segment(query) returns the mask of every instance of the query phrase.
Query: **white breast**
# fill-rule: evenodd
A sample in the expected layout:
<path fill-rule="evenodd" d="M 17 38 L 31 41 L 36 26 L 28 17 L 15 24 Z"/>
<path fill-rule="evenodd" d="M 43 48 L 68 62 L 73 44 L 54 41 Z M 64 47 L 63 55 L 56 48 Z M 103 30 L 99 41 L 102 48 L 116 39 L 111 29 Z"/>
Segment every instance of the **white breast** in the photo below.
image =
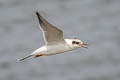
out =
<path fill-rule="evenodd" d="M 71 45 L 71 41 L 68 40 L 70 39 L 65 39 L 66 43 L 62 44 L 64 43 L 60 44 L 50 45 L 46 45 L 34 51 L 32 54 L 41 53 L 45 55 L 46 56 L 53 55 L 65 52 L 67 51 L 71 51 L 72 50 L 77 48 L 75 48 Z"/>
<path fill-rule="evenodd" d="M 57 45 L 53 45 L 47 46 L 47 50 L 46 55 L 52 55 L 60 53 L 62 53 L 69 50 L 68 46 L 64 44 L 59 44 Z"/>

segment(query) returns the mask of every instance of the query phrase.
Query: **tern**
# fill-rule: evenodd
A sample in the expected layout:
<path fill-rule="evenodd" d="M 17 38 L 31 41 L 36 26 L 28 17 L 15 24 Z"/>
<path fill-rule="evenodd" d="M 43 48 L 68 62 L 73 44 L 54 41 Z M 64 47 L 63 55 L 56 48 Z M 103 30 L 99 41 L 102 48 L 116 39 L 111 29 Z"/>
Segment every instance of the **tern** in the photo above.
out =
<path fill-rule="evenodd" d="M 39 12 L 36 12 L 36 15 L 38 19 L 40 26 L 41 31 L 42 29 L 44 39 L 45 45 L 39 48 L 29 55 L 23 58 L 19 59 L 19 61 L 22 61 L 28 58 L 33 56 L 33 57 L 48 56 L 57 54 L 62 53 L 73 50 L 75 50 L 75 49 L 83 47 L 86 48 L 88 47 L 88 45 L 84 43 L 79 39 L 64 39 L 63 36 L 63 31 L 59 29 L 53 25 L 51 24 L 40 15 Z"/>

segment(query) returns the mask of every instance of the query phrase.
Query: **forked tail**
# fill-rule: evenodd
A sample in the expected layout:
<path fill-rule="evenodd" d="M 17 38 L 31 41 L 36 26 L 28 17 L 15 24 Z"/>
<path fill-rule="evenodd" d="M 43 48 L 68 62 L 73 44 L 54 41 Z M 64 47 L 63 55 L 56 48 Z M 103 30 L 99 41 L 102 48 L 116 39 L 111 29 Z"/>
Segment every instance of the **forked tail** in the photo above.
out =
<path fill-rule="evenodd" d="M 33 55 L 29 55 L 23 58 L 17 60 L 19 61 L 22 61 L 32 56 Z"/>

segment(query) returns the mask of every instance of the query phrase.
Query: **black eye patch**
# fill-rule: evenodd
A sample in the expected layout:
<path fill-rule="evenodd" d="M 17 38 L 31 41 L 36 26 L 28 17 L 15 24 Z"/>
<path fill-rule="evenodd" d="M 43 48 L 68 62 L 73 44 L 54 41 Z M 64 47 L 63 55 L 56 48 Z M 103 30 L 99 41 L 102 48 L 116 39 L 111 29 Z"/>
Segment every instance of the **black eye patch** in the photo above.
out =
<path fill-rule="evenodd" d="M 76 42 L 76 44 L 79 44 L 79 42 Z"/>
<path fill-rule="evenodd" d="M 72 44 L 79 44 L 79 42 L 73 41 Z"/>
<path fill-rule="evenodd" d="M 75 44 L 77 42 L 73 41 L 72 44 Z"/>

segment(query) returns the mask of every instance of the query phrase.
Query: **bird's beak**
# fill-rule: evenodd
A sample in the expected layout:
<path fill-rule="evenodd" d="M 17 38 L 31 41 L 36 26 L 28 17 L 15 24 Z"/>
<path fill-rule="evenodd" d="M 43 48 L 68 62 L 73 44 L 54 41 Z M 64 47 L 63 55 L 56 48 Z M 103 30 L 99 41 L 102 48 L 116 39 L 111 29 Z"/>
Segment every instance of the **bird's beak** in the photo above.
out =
<path fill-rule="evenodd" d="M 88 45 L 84 43 L 83 42 L 82 47 L 88 49 Z"/>

